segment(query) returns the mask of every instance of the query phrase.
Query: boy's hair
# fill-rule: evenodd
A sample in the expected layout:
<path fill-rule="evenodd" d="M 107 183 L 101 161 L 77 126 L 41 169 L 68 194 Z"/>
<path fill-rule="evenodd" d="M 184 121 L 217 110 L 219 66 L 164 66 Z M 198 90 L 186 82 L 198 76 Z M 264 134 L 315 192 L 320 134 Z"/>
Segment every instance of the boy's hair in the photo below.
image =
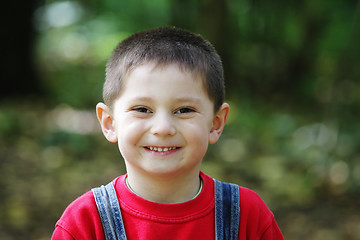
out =
<path fill-rule="evenodd" d="M 189 71 L 199 75 L 203 79 L 205 88 L 209 97 L 213 101 L 215 113 L 218 111 L 224 100 L 224 95 L 225 89 L 222 63 L 220 58 L 213 46 L 199 35 L 174 27 L 161 27 L 136 33 L 119 43 L 115 49 L 106 66 L 106 79 L 104 84 L 103 93 L 104 102 L 110 107 L 121 92 L 123 82 L 133 69 L 143 64 L 149 63 L 153 63 L 157 66 L 164 66 L 168 64 L 178 64 L 181 69 Z"/>

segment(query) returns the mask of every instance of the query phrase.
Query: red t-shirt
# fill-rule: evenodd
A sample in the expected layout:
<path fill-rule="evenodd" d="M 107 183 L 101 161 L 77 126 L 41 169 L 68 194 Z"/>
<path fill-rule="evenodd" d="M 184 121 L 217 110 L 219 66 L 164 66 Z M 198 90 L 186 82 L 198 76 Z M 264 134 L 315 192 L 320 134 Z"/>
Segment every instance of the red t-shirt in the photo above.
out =
<path fill-rule="evenodd" d="M 200 175 L 203 181 L 203 188 L 200 194 L 194 199 L 184 203 L 174 204 L 161 204 L 148 201 L 131 192 L 127 187 L 125 181 L 125 175 L 118 177 L 113 181 L 119 201 L 127 239 L 162 240 L 170 239 L 174 240 L 195 239 L 193 240 L 206 239 L 215 239 L 214 200 L 214 182 L 212 178 L 201 172 Z M 92 192 L 89 191 L 77 199 L 69 205 L 56 225 L 52 238 L 54 240 L 65 240 L 69 239 L 84 240 L 96 239 L 101 240 L 105 240 L 104 234 L 95 201 Z M 283 237 L 275 221 L 272 213 L 267 207 L 260 197 L 253 191 L 240 186 L 240 218 L 239 239 L 246 240 L 253 240 L 257 239 L 268 240 L 281 240 Z"/>

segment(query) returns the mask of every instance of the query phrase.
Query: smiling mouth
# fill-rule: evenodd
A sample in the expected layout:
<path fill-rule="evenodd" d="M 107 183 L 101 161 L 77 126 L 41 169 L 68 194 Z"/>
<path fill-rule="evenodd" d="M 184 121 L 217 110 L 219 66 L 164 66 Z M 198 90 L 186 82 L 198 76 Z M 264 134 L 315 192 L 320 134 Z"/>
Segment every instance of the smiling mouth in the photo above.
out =
<path fill-rule="evenodd" d="M 154 147 L 150 146 L 152 147 L 144 147 L 147 149 L 151 151 L 162 152 L 166 152 L 174 150 L 178 148 L 179 147 Z"/>

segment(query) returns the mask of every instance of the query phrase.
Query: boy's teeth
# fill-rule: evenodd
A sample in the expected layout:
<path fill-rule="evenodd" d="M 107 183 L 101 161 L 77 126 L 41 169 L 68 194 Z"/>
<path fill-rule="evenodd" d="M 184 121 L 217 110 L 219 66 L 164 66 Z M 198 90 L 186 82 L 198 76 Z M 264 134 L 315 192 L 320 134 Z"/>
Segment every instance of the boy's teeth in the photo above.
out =
<path fill-rule="evenodd" d="M 176 149 L 176 147 L 163 147 L 165 148 L 157 147 L 150 147 L 148 148 L 152 151 L 164 152 Z"/>

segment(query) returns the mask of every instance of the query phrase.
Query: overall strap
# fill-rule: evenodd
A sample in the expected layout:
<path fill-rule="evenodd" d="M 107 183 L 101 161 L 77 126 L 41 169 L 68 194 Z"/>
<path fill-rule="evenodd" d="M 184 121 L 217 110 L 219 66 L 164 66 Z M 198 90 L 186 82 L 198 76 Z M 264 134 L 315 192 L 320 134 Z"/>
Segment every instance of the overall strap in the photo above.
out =
<path fill-rule="evenodd" d="M 92 190 L 96 203 L 102 224 L 106 240 L 126 240 L 126 236 L 121 214 L 120 208 L 116 193 L 114 186 L 112 182 L 111 182 L 105 186 L 94 188 Z"/>
<path fill-rule="evenodd" d="M 216 240 L 237 240 L 238 236 L 240 216 L 239 191 L 239 187 L 235 184 L 222 182 L 214 179 L 215 189 L 215 228 Z"/>

